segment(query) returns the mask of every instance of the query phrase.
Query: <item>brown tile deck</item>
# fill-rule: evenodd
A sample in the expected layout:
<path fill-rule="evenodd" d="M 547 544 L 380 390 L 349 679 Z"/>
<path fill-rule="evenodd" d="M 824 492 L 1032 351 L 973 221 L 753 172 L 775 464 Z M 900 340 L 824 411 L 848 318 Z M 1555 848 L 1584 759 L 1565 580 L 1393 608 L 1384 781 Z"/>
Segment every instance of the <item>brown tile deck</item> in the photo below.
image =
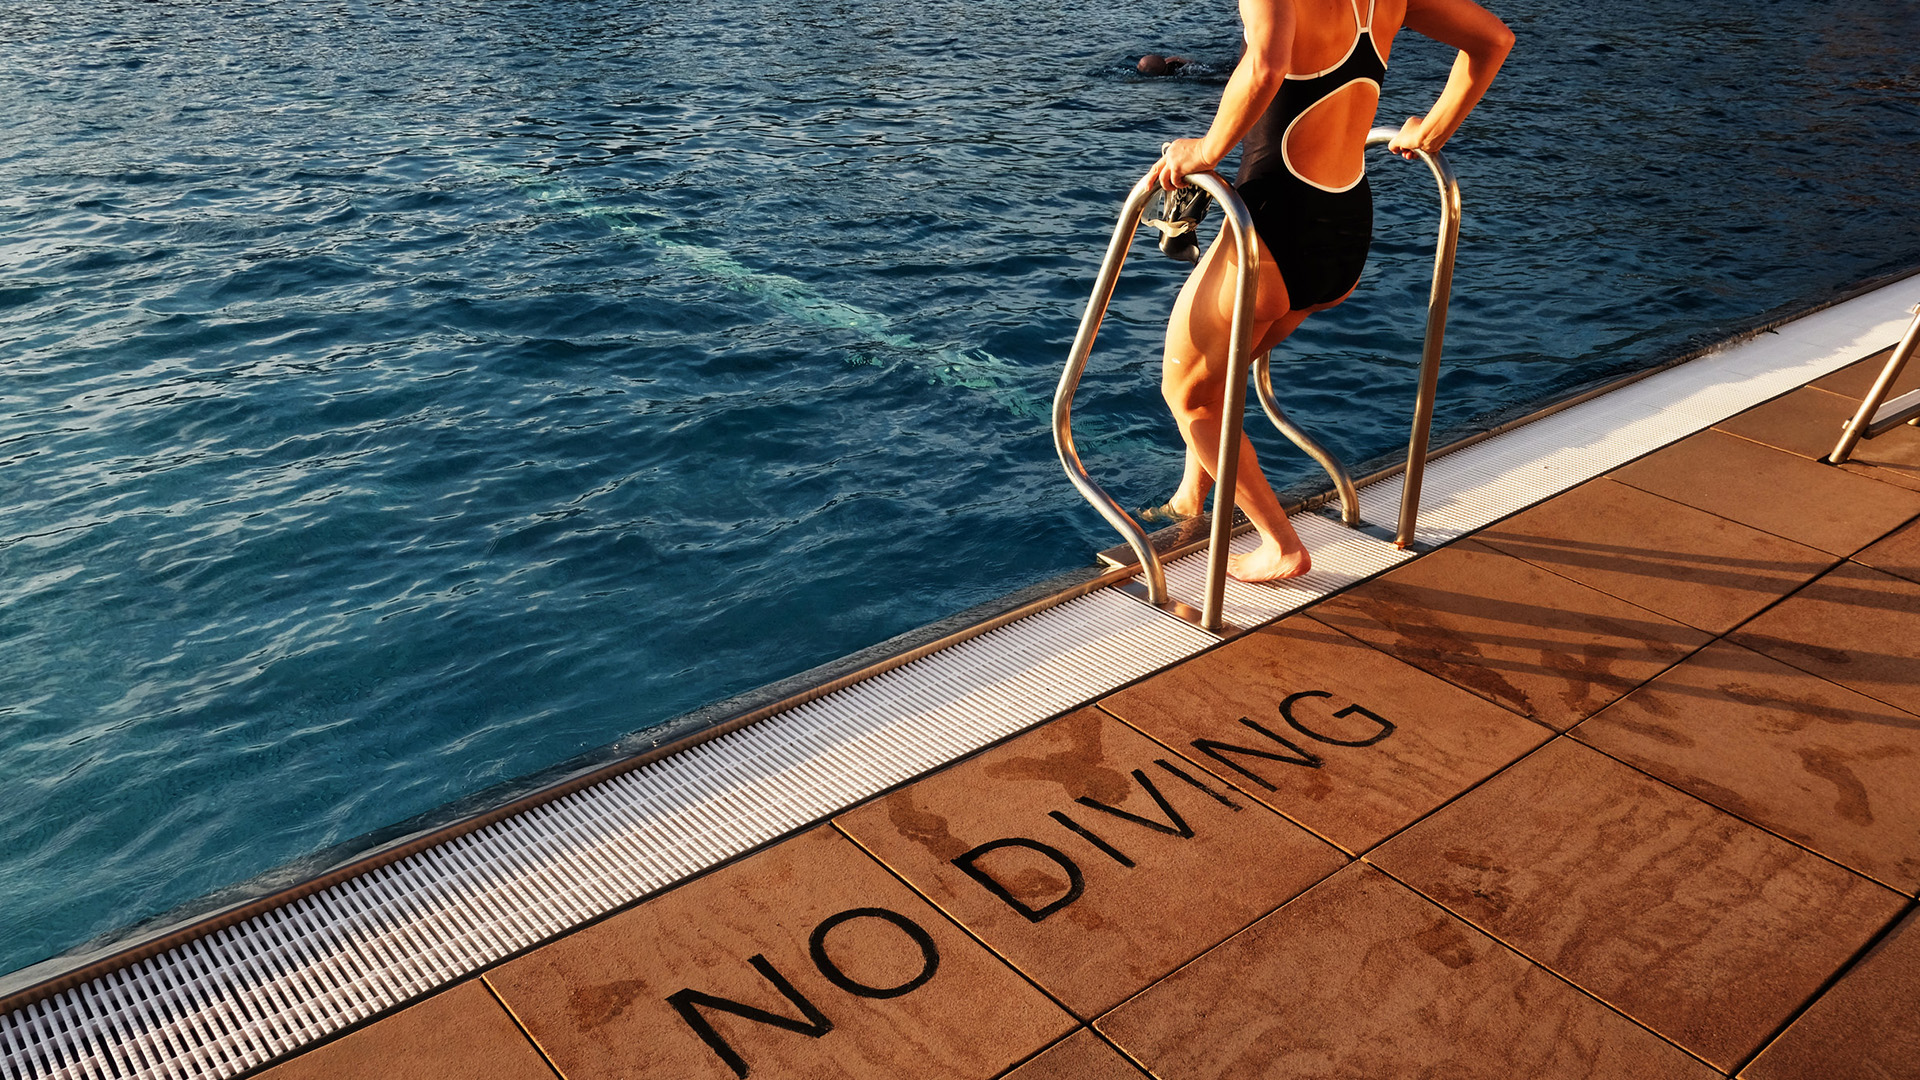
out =
<path fill-rule="evenodd" d="M 1833 566 L 1834 556 L 1603 477 L 1482 531 L 1476 538 L 1480 543 L 1605 593 L 1711 633 L 1724 633 Z"/>
<path fill-rule="evenodd" d="M 1880 571 L 1920 583 L 1920 520 L 1916 520 L 1855 555 L 1855 561 Z"/>
<path fill-rule="evenodd" d="M 1563 731 L 1711 641 L 1709 635 L 1468 540 L 1415 561 L 1316 606 L 1312 618 L 1530 718 Z"/>
<path fill-rule="evenodd" d="M 387 1080 L 401 1076 L 413 1080 L 554 1080 L 554 1073 L 497 1000 L 478 979 L 457 985 L 368 1026 L 325 1044 L 260 1074 L 263 1080 Z"/>
<path fill-rule="evenodd" d="M 1845 422 L 1854 414 L 1860 403 L 1859 397 L 1845 397 L 1808 386 L 1716 425 L 1717 429 L 1817 461 L 1831 452 Z M 1862 441 L 1851 456 L 1846 469 L 1868 477 L 1910 487 L 1920 482 L 1920 430 L 1902 426 L 1872 440 Z"/>
<path fill-rule="evenodd" d="M 1837 555 L 1849 555 L 1885 535 L 1890 530 L 1920 514 L 1920 495 L 1711 429 L 1690 437 L 1610 473 L 1613 479 L 1723 517 Z"/>
<path fill-rule="evenodd" d="M 1852 563 L 1846 563 L 1736 631 L 1730 639 L 1750 648 L 1913 713 L 1920 713 L 1920 584 Z"/>
<path fill-rule="evenodd" d="M 1701 652 L 1573 730 L 1573 736 L 1648 773 L 1909 895 L 1920 889 L 1920 718 L 1723 640 Z"/>
<path fill-rule="evenodd" d="M 1919 435 L 1896 431 L 1848 470 L 1815 463 L 1852 401 L 1815 387 L 1787 395 L 1285 621 L 1269 626 L 664 894 L 274 1068 L 264 1075 L 524 1078 L 947 1077 L 975 1080 L 1138 1080 L 1140 1061 L 1165 1080 L 1320 1076 L 1877 1078 L 1920 1075 L 1920 931 L 1911 894 L 1920 880 L 1920 548 Z M 1821 383 L 1848 390 L 1863 366 Z M 1354 864 L 1300 824 L 1358 854 Z"/>
<path fill-rule="evenodd" d="M 1568 739 L 1559 739 L 1377 850 L 1369 860 L 1510 946 L 1720 1068 L 1736 1067 L 1901 910 L 1905 898 Z"/>
<path fill-rule="evenodd" d="M 841 816 L 837 822 L 852 838 L 1083 1018 L 1098 1015 L 1339 869 L 1347 860 L 1327 843 L 1258 805 L 1119 721 L 1087 708 Z"/>
<path fill-rule="evenodd" d="M 1596 1080 L 1713 1077 L 1713 1071 L 1368 866 L 1356 864 L 1098 1022 L 1097 1027 L 1161 1078 L 1212 1078 L 1365 1077 L 1427 1076 L 1479 1080 L 1586 1078 Z"/>
<path fill-rule="evenodd" d="M 1889 348 L 1828 375 L 1815 380 L 1808 385 L 1851 399 L 1857 405 L 1869 391 L 1883 370 L 1893 350 Z M 1896 396 L 1920 388 L 1920 363 L 1909 362 L 1896 381 L 1888 397 Z"/>
<path fill-rule="evenodd" d="M 1741 1074 L 1742 1080 L 1890 1080 L 1920 1075 L 1920 974 L 1920 914 L 1912 913 Z"/>

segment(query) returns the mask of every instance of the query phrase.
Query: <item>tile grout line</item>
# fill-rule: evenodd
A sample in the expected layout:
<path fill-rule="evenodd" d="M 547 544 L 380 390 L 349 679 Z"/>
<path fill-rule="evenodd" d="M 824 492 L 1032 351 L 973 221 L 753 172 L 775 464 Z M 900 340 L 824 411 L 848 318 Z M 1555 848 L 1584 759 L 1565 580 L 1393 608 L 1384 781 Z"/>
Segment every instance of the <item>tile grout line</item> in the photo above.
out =
<path fill-rule="evenodd" d="M 1158 1080 L 1157 1074 L 1153 1073 L 1146 1063 L 1124 1048 L 1097 1028 L 1096 1028 L 1090 1020 L 1086 1026 L 1086 1030 L 1088 1031 L 1103 1044 L 1111 1048 L 1122 1057 L 1125 1062 L 1137 1069 L 1140 1074 L 1150 1080 Z M 1156 980 L 1155 985 L 1164 980 L 1164 976 L 1162 980 Z M 1121 1006 L 1117 1005 L 1113 1008 L 1117 1009 Z M 1110 1013 L 1115 1010 L 1107 1010 Z M 1304 895 L 1304 889 L 1301 895 Z M 1169 972 L 1169 976 L 1173 973 Z"/>
<path fill-rule="evenodd" d="M 1851 460 L 1842 465 L 1833 465 L 1823 456 L 1809 458 L 1802 454 L 1766 442 L 1739 432 L 1720 427 L 1719 424 L 1743 414 L 1737 413 L 1701 431 L 1711 431 L 1803 461 L 1826 468 L 1836 469 L 1851 475 L 1899 490 L 1912 491 L 1913 489 L 1879 478 L 1878 473 L 1886 470 L 1879 466 L 1868 465 Z M 1862 472 L 1846 468 L 1847 465 L 1856 465 L 1872 471 Z M 1803 388 L 1812 388 L 1810 383 Z M 1769 404 L 1763 401 L 1760 405 Z"/>
<path fill-rule="evenodd" d="M 1913 581 L 1901 574 L 1859 561 L 1858 556 L 1886 541 L 1895 535 L 1911 528 L 1920 529 L 1920 512 L 1916 514 L 1866 545 L 1843 557 L 1843 561 L 1852 562 L 1864 567 L 1905 580 Z M 1915 585 L 1920 583 L 1920 581 L 1914 581 Z"/>
<path fill-rule="evenodd" d="M 1491 941 L 1534 968 L 1542 971 L 1586 998 L 1598 1004 L 1702 1064 L 1717 1074 L 1731 1078 L 1737 1076 L 1738 1069 L 1727 1071 L 1640 1020 L 1507 941 L 1497 934 L 1450 908 L 1385 868 L 1369 860 L 1362 860 L 1369 867 L 1382 874 L 1420 900 Z"/>
<path fill-rule="evenodd" d="M 1198 955 L 1174 968 L 1148 985 L 1128 995 L 1113 1006 L 1087 1022 L 1089 1028 L 1095 1028 L 1097 1024 L 1185 970 L 1199 963 L 1281 911 L 1327 885 L 1333 878 L 1359 864 L 1363 860 L 1351 860 L 1346 864 L 1245 926 L 1204 950 Z M 1128 1052 L 1128 1059 L 1140 1064 L 1141 1070 L 1153 1076 L 1152 1070 Z M 1126 1053 L 1116 1041 L 1108 1040 L 1112 1045 Z"/>
<path fill-rule="evenodd" d="M 1662 621 L 1681 628 L 1708 635 L 1709 640 L 1701 645 L 1689 651 L 1681 658 L 1661 669 L 1647 681 L 1655 678 L 1683 662 L 1702 649 L 1713 643 L 1719 637 L 1714 632 L 1685 622 L 1675 617 L 1640 604 L 1622 597 L 1617 596 L 1593 585 L 1583 582 L 1559 572 L 1547 566 L 1543 566 L 1521 556 L 1515 555 L 1495 547 L 1483 540 L 1478 539 L 1477 533 L 1461 537 L 1462 542 L 1473 542 L 1493 553 L 1517 561 L 1546 573 L 1550 576 L 1560 579 L 1587 591 L 1609 598 L 1652 616 Z M 1566 731 L 1582 722 L 1589 717 L 1584 717 L 1570 725 Z M 1795 588 L 1795 592 L 1813 580 L 1817 580 L 1817 577 Z M 1537 505 L 1544 505 L 1545 500 Z M 1612 705 L 1611 700 L 1606 705 Z M 1627 696 L 1623 693 L 1621 697 Z M 1632 693 L 1631 689 L 1627 693 Z"/>
<path fill-rule="evenodd" d="M 1699 508 L 1657 492 L 1647 491 L 1617 479 L 1610 474 L 1602 474 L 1555 497 L 1563 497 L 1594 483 L 1605 481 L 1616 483 L 1653 498 L 1709 516 L 1717 520 L 1781 540 L 1814 553 L 1830 561 L 1817 573 L 1794 587 L 1793 592 L 1830 572 L 1841 563 L 1850 561 L 1848 556 L 1839 555 L 1790 538 L 1781 536 L 1715 512 Z M 1472 539 L 1484 546 L 1499 553 L 1526 563 L 1549 574 L 1656 615 L 1663 619 L 1709 634 L 1723 634 L 1732 630 L 1717 632 L 1688 623 L 1673 615 L 1662 612 L 1573 577 L 1554 568 L 1552 564 L 1540 562 L 1497 546 L 1496 542 L 1485 539 L 1481 536 L 1483 532 L 1531 510 L 1547 505 L 1553 499 L 1548 499 L 1527 508 L 1499 522 L 1486 526 L 1472 534 L 1462 536 L 1462 540 Z M 1776 601 L 1771 601 L 1753 614 L 1771 608 Z M 1878 543 L 1883 536 L 1871 542 L 1867 546 Z M 1745 620 L 1735 626 L 1744 625 Z"/>
<path fill-rule="evenodd" d="M 1044 1045 L 1011 1065 L 993 1074 L 990 1080 L 1004 1080 L 1020 1069 L 1051 1050 L 1063 1044 L 1081 1031 L 1090 1029 L 1086 1022 L 1081 1021 L 1078 1025 L 1061 1037 Z"/>
<path fill-rule="evenodd" d="M 1695 801 L 1703 803 L 1717 812 L 1726 814 L 1811 856 L 1911 901 L 1916 899 L 1915 893 L 1881 880 L 1871 874 L 1851 866 L 1804 843 L 1782 834 L 1772 827 L 1715 803 L 1601 747 L 1588 742 L 1575 732 L 1585 721 L 1563 734 L 1585 748 L 1600 754 L 1662 786 Z M 1728 645 L 1765 658 L 1766 654 L 1759 653 L 1735 642 L 1727 641 Z M 1616 701 L 1586 719 L 1593 720 L 1620 702 Z M 1819 676 L 1803 673 L 1818 680 Z"/>
<path fill-rule="evenodd" d="M 1884 538 L 1883 536 L 1849 552 L 1834 552 L 1802 540 L 1798 540 L 1756 524 L 1737 520 L 1703 507 L 1698 506 L 1681 499 L 1652 490 L 1619 475 L 1624 466 L 1596 477 L 1594 479 L 1606 478 L 1630 487 L 1645 494 L 1660 497 L 1703 513 L 1707 513 L 1780 539 L 1830 555 L 1837 559 L 1848 559 L 1860 551 Z M 1779 454 L 1792 460 L 1805 462 L 1809 460 L 1796 455 L 1713 427 L 1695 433 L 1696 436 L 1710 431 L 1733 438 L 1739 438 L 1748 443 Z M 1874 478 L 1847 471 L 1846 475 L 1857 477 L 1893 490 L 1907 492 L 1920 495 L 1920 492 Z M 1811 464 L 1837 469 L 1842 467 L 1828 465 L 1816 459 Z M 1915 520 L 1910 518 L 1898 525 L 1891 531 L 1896 531 Z"/>
<path fill-rule="evenodd" d="M 1826 572 L 1774 601 L 1720 637 L 1730 644 L 1743 648 L 1826 683 L 1907 715 L 1916 715 L 1910 710 L 1896 703 L 1888 701 L 1868 690 L 1847 686 L 1816 672 L 1807 669 L 1789 659 L 1775 655 L 1733 640 L 1732 636 L 1808 589 L 1826 579 L 1843 566 L 1850 564 L 1872 572 L 1879 573 L 1904 583 L 1920 585 L 1901 577 L 1855 561 L 1849 557 L 1842 559 Z M 1665 674 L 1668 668 L 1660 673 Z"/>
<path fill-rule="evenodd" d="M 1558 740 L 1567 737 L 1566 732 L 1550 731 L 1549 736 L 1537 745 L 1444 801 L 1416 819 L 1399 827 L 1358 855 L 1355 859 L 1373 864 L 1367 857 L 1383 846 L 1436 816 L 1468 796 L 1516 768 L 1524 762 L 1541 753 Z"/>
<path fill-rule="evenodd" d="M 492 984 L 487 971 L 482 971 L 475 977 L 512 1021 L 519 1032 L 525 1038 L 557 1080 L 567 1080 L 566 1076 L 552 1059 L 551 1055 L 532 1034 L 525 1024 Z"/>
<path fill-rule="evenodd" d="M 1910 896 L 1905 896 L 1908 902 L 1887 924 L 1871 935 L 1865 943 L 1811 993 L 1807 999 L 1770 1033 L 1752 1053 L 1742 1061 L 1729 1077 L 1737 1077 L 1784 1037 L 1791 1028 L 1829 994 L 1846 976 L 1850 974 L 1894 931 L 1920 910 L 1920 903 Z"/>

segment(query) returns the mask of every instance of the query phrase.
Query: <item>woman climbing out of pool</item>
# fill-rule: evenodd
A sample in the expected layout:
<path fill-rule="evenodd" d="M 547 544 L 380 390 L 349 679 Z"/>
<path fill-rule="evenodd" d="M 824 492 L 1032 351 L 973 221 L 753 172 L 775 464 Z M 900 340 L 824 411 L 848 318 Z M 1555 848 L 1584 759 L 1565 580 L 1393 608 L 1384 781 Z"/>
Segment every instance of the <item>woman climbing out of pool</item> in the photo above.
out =
<path fill-rule="evenodd" d="M 1166 191 L 1186 186 L 1185 176 L 1214 169 L 1236 145 L 1244 145 L 1235 185 L 1252 215 L 1260 247 L 1256 305 L 1248 327 L 1256 356 L 1285 340 L 1309 314 L 1336 306 L 1352 292 L 1363 268 L 1371 237 L 1372 201 L 1364 170 L 1364 139 L 1373 122 L 1392 41 L 1402 26 L 1461 50 L 1444 89 L 1427 115 L 1410 117 L 1389 147 L 1405 156 L 1441 149 L 1484 94 L 1514 42 L 1508 27 L 1472 0 L 1238 0 L 1246 44 L 1206 135 L 1168 143 L 1150 175 Z M 1218 456 L 1236 265 L 1225 227 L 1178 295 L 1166 334 L 1163 391 L 1187 446 L 1184 478 L 1167 505 L 1147 512 L 1150 518 L 1187 518 L 1202 511 Z M 1243 581 L 1279 580 L 1307 573 L 1312 563 L 1243 435 L 1235 497 L 1262 536 L 1259 548 L 1229 561 L 1229 574 Z"/>

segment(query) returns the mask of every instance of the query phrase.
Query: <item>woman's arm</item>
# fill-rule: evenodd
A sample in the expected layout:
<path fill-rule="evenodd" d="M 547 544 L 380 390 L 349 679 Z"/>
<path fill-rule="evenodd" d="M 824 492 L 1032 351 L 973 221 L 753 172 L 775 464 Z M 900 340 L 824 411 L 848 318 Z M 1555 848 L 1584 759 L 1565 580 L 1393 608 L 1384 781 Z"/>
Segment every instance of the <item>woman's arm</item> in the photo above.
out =
<path fill-rule="evenodd" d="M 1185 186 L 1185 175 L 1214 169 L 1243 138 L 1269 106 L 1281 86 L 1291 58 L 1295 21 L 1294 0 L 1239 0 L 1247 47 L 1231 76 L 1207 135 L 1199 139 L 1181 139 L 1170 143 L 1150 174 L 1153 183 L 1167 190 Z"/>
<path fill-rule="evenodd" d="M 1410 116 L 1388 148 L 1411 160 L 1415 150 L 1431 152 L 1440 149 L 1457 130 L 1487 90 L 1513 45 L 1514 35 L 1497 17 L 1471 0 L 1408 0 L 1404 25 L 1428 37 L 1461 50 L 1445 87 L 1426 117 Z"/>

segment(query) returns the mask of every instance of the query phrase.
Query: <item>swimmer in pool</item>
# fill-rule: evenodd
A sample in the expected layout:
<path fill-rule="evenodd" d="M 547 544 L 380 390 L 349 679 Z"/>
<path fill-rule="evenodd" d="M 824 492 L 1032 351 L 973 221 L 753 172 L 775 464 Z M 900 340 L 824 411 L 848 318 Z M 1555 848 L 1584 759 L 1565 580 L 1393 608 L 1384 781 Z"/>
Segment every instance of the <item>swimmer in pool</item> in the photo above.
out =
<path fill-rule="evenodd" d="M 1389 148 L 1412 161 L 1414 151 L 1439 151 L 1483 96 L 1513 44 L 1513 35 L 1499 19 L 1471 0 L 1239 0 L 1245 47 L 1206 135 L 1170 142 L 1149 175 L 1165 191 L 1186 186 L 1186 175 L 1214 169 L 1236 145 L 1244 145 L 1235 187 L 1252 215 L 1260 248 L 1256 302 L 1249 329 L 1255 357 L 1281 343 L 1311 314 L 1338 305 L 1353 291 L 1364 265 L 1371 237 L 1372 201 L 1364 170 L 1364 139 L 1373 122 L 1392 41 L 1403 26 L 1460 50 L 1447 83 L 1427 115 L 1409 117 Z M 1146 512 L 1149 519 L 1188 518 L 1202 512 L 1218 456 L 1236 267 L 1232 242 L 1224 229 L 1185 283 L 1174 307 L 1166 336 L 1162 389 L 1187 447 L 1184 477 L 1168 504 Z M 1310 570 L 1311 560 L 1243 436 L 1235 498 L 1261 535 L 1256 550 L 1230 559 L 1228 573 L 1242 581 L 1272 581 L 1298 576 Z"/>
<path fill-rule="evenodd" d="M 1177 56 L 1164 56 L 1157 54 L 1147 54 L 1141 58 L 1137 65 L 1137 69 L 1140 74 L 1150 76 L 1169 76 L 1176 75 L 1192 62 L 1186 58 Z"/>

